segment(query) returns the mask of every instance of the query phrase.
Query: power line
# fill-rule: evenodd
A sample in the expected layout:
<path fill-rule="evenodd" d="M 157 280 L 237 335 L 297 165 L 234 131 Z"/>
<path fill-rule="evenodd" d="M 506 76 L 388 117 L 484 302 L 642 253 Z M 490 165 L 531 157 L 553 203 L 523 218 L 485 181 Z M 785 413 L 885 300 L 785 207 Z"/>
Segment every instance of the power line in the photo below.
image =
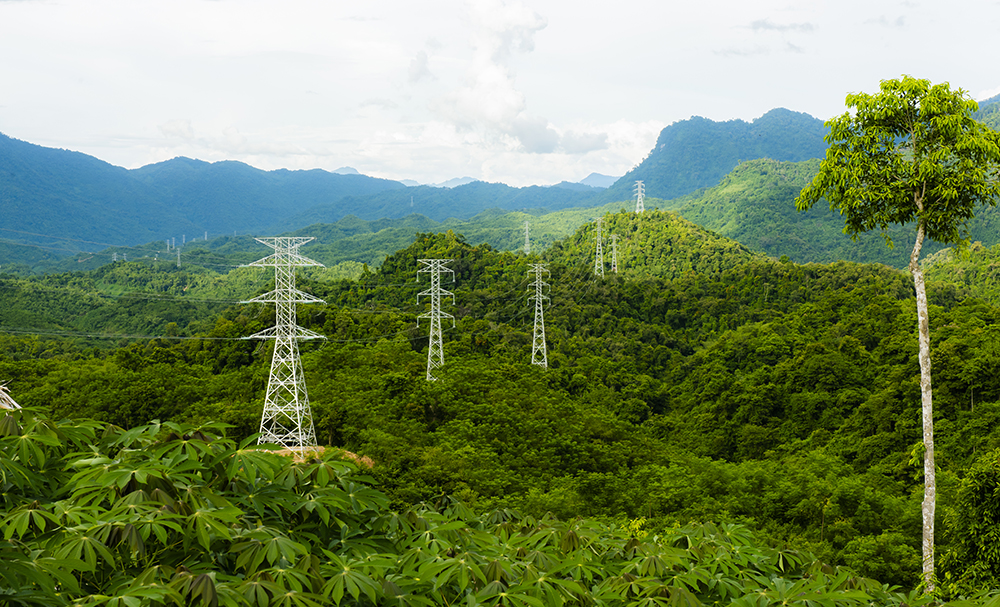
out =
<path fill-rule="evenodd" d="M 611 269 L 613 273 L 618 274 L 618 261 L 617 234 L 612 234 L 612 265 Z"/>
<path fill-rule="evenodd" d="M 596 240 L 595 275 L 604 278 L 604 267 L 602 243 L 602 217 L 598 217 L 596 221 Z"/>

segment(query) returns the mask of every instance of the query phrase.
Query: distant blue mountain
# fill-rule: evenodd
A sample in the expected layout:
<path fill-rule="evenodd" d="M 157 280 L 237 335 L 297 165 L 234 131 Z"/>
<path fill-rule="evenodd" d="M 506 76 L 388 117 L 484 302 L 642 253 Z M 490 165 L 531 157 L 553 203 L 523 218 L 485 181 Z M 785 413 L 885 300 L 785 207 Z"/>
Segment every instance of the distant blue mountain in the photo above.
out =
<path fill-rule="evenodd" d="M 609 176 L 594 172 L 589 175 L 578 183 L 597 188 L 607 188 L 614 184 L 618 179 L 617 177 Z"/>

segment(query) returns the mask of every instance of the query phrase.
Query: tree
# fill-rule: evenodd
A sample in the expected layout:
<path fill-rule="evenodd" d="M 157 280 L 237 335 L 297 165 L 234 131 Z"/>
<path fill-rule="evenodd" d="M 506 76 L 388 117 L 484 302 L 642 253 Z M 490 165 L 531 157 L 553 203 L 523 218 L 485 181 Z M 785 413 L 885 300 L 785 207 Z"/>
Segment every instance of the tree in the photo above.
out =
<path fill-rule="evenodd" d="M 822 197 L 846 218 L 844 231 L 856 239 L 859 233 L 878 229 L 891 248 L 888 225 L 915 224 L 916 236 L 909 263 L 916 293 L 918 323 L 924 456 L 923 547 L 923 576 L 928 591 L 934 591 L 934 538 L 935 476 L 928 306 L 919 257 L 925 237 L 946 244 L 962 245 L 968 241 L 967 223 L 979 205 L 994 205 L 999 194 L 998 171 L 1000 164 L 1000 135 L 970 117 L 979 107 L 962 89 L 952 91 L 947 83 L 932 86 L 929 81 L 903 75 L 899 80 L 882 80 L 879 94 L 848 94 L 845 103 L 852 111 L 827 121 L 829 147 L 816 178 L 795 198 L 798 211 L 808 210 Z"/>

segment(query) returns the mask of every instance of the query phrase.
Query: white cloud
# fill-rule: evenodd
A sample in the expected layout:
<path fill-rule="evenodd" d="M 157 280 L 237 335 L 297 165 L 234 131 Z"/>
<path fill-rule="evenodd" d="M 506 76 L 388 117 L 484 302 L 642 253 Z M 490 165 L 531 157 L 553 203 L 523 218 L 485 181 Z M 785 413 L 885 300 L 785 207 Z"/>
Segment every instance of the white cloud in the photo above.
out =
<path fill-rule="evenodd" d="M 875 25 L 888 28 L 901 28 L 905 26 L 905 17 L 901 15 L 893 19 L 888 18 L 884 15 L 880 15 L 879 17 L 866 20 L 865 23 L 871 25 Z"/>
<path fill-rule="evenodd" d="M 394 109 L 398 108 L 398 104 L 394 101 L 390 99 L 380 98 L 370 98 L 364 100 L 360 103 L 360 107 L 364 108 L 367 107 L 374 107 L 382 109 Z"/>
<path fill-rule="evenodd" d="M 160 131 L 165 137 L 178 138 L 189 140 L 194 139 L 195 135 L 190 120 L 171 120 L 158 126 Z"/>
<path fill-rule="evenodd" d="M 462 86 L 448 93 L 433 107 L 441 116 L 455 124 L 459 129 L 483 130 L 482 140 L 502 143 L 505 147 L 510 142 L 503 135 L 515 136 L 515 121 L 521 121 L 516 128 L 529 137 L 525 121 L 542 120 L 523 115 L 527 108 L 525 96 L 516 86 L 514 73 L 509 63 L 514 51 L 529 52 L 534 48 L 534 34 L 548 25 L 545 19 L 519 2 L 505 2 L 501 0 L 473 0 L 470 4 L 470 23 L 472 30 L 472 57 Z M 533 139 L 526 147 L 539 143 L 546 148 L 547 143 Z"/>
<path fill-rule="evenodd" d="M 429 70 L 429 58 L 426 51 L 420 50 L 410 63 L 409 70 L 409 82 L 414 83 L 426 78 L 433 78 L 433 74 Z"/>
<path fill-rule="evenodd" d="M 547 120 L 536 117 L 529 117 L 522 114 L 515 119 L 509 132 L 519 140 L 525 151 L 532 153 L 548 153 L 553 152 L 559 143 L 559 135 L 549 124 Z"/>
<path fill-rule="evenodd" d="M 583 154 L 588 152 L 606 149 L 608 146 L 608 134 L 605 132 L 592 133 L 588 132 L 578 132 L 570 131 L 562 135 L 561 142 L 561 146 L 564 151 L 569 154 Z"/>
<path fill-rule="evenodd" d="M 816 26 L 811 23 L 776 24 L 767 19 L 757 20 L 751 23 L 750 27 L 754 32 L 761 31 L 794 32 L 810 32 L 815 30 Z"/>

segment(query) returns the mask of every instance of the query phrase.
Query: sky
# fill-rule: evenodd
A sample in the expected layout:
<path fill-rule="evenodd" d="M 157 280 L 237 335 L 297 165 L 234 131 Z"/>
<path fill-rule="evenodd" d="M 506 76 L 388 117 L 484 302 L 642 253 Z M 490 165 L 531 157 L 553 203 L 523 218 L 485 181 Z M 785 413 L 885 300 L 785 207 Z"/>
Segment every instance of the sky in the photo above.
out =
<path fill-rule="evenodd" d="M 237 160 L 265 170 L 352 167 L 369 176 L 431 184 L 462 176 L 519 186 L 581 180 L 593 172 L 619 177 L 644 159 L 664 126 L 696 115 L 715 120 L 752 120 L 778 106 L 824 119 L 845 112 L 844 98 L 850 92 L 876 92 L 880 81 L 906 74 L 961 88 L 978 101 L 1000 94 L 1000 71 L 993 67 L 1000 28 L 1000 0 L 913 1 L 661 0 L 366 0 L 0 0 L 0 133 L 39 145 L 83 152 L 120 167 L 133 168 L 182 156 L 208 161 Z"/>

